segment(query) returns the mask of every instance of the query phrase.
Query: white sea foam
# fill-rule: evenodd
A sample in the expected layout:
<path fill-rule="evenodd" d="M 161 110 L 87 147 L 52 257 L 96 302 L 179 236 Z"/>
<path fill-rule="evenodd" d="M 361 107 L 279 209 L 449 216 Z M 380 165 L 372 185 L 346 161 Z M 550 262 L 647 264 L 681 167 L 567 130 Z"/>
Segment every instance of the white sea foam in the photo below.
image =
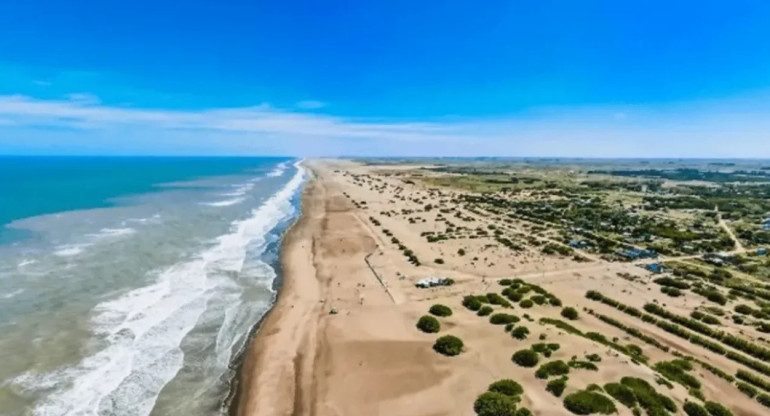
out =
<path fill-rule="evenodd" d="M 60 257 L 72 257 L 81 254 L 88 245 L 89 244 L 82 244 L 78 245 L 64 245 L 56 247 L 56 248 L 53 254 Z"/>
<path fill-rule="evenodd" d="M 96 240 L 108 238 L 121 237 L 133 234 L 137 231 L 132 228 L 102 228 L 97 234 L 91 234 L 88 236 Z"/>
<path fill-rule="evenodd" d="M 206 310 L 208 302 L 216 300 L 220 308 L 227 308 L 220 319 L 222 327 L 216 341 L 217 362 L 226 364 L 230 361 L 232 348 L 238 337 L 231 333 L 238 321 L 244 319 L 233 306 L 238 302 L 240 289 L 233 277 L 244 268 L 247 250 L 257 247 L 264 251 L 266 234 L 292 213 L 291 197 L 299 190 L 304 178 L 304 170 L 297 164 L 297 173 L 286 185 L 252 213 L 249 219 L 234 222 L 230 233 L 217 238 L 213 246 L 192 260 L 178 264 L 160 273 L 155 284 L 133 290 L 114 300 L 99 304 L 94 310 L 93 326 L 96 333 L 108 343 L 107 347 L 87 358 L 76 366 L 41 375 L 25 374 L 14 381 L 28 388 L 48 386 L 55 391 L 33 410 L 35 414 L 49 416 L 69 415 L 78 416 L 109 415 L 144 416 L 150 413 L 161 389 L 182 369 L 184 355 L 180 347 L 184 338 L 196 325 Z M 267 274 L 271 281 L 274 274 Z"/>
<path fill-rule="evenodd" d="M 119 238 L 128 236 L 136 233 L 136 229 L 125 227 L 123 228 L 104 228 L 95 233 L 85 235 L 87 241 L 75 244 L 68 244 L 57 246 L 53 254 L 59 257 L 72 257 L 80 255 L 88 248 L 101 241 L 113 240 Z"/>
<path fill-rule="evenodd" d="M 215 207 L 224 207 L 239 204 L 245 201 L 245 198 L 234 198 L 232 199 L 224 200 L 215 202 L 205 203 L 200 203 L 203 205 Z"/>
<path fill-rule="evenodd" d="M 21 293 L 25 290 L 23 289 L 18 289 L 11 292 L 1 295 L 0 298 L 4 299 L 8 299 L 12 298 Z"/>
<path fill-rule="evenodd" d="M 23 268 L 30 265 L 37 263 L 37 260 L 31 259 L 23 259 L 17 264 L 17 268 Z"/>
<path fill-rule="evenodd" d="M 288 162 L 283 162 L 278 165 L 277 165 L 275 169 L 267 174 L 268 177 L 275 177 L 280 176 L 285 172 L 287 165 L 288 167 Z"/>

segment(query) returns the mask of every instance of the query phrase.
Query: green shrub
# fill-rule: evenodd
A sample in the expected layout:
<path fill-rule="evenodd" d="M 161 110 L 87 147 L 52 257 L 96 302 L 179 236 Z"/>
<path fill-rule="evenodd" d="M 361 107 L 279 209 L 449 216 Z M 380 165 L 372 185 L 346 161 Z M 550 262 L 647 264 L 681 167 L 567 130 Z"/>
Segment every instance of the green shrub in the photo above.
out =
<path fill-rule="evenodd" d="M 504 290 L 503 293 L 511 302 L 519 302 L 523 298 L 522 294 L 512 290 Z"/>
<path fill-rule="evenodd" d="M 756 400 L 761 404 L 766 407 L 770 407 L 770 394 L 767 394 L 764 393 L 757 395 Z"/>
<path fill-rule="evenodd" d="M 641 407 L 645 409 L 649 415 L 666 415 L 666 410 L 675 409 L 670 411 L 675 411 L 676 407 L 673 401 L 667 397 L 657 393 L 653 387 L 644 380 L 632 377 L 624 377 L 620 380 L 622 385 L 632 390 Z"/>
<path fill-rule="evenodd" d="M 711 416 L 733 416 L 732 412 L 722 405 L 715 402 L 709 401 L 704 404 L 705 408 Z"/>
<path fill-rule="evenodd" d="M 515 399 L 509 396 L 495 392 L 486 392 L 477 397 L 474 406 L 474 410 L 478 416 L 515 416 L 516 406 L 517 403 Z"/>
<path fill-rule="evenodd" d="M 496 325 L 502 325 L 514 323 L 518 322 L 520 320 L 517 316 L 503 313 L 497 313 L 490 316 L 490 323 Z"/>
<path fill-rule="evenodd" d="M 586 388 L 586 390 L 591 391 L 597 391 L 602 392 L 604 391 L 602 387 L 597 384 L 589 384 Z"/>
<path fill-rule="evenodd" d="M 700 389 L 690 388 L 688 392 L 691 396 L 695 397 L 702 401 L 705 401 L 705 396 L 701 390 Z"/>
<path fill-rule="evenodd" d="M 567 395 L 564 400 L 564 407 L 572 413 L 580 415 L 587 415 L 595 413 L 604 414 L 609 414 L 616 413 L 617 410 L 613 402 L 608 398 L 600 393 L 587 391 L 583 390 Z"/>
<path fill-rule="evenodd" d="M 437 339 L 433 347 L 435 351 L 448 356 L 454 356 L 459 355 L 462 351 L 464 346 L 463 341 L 459 338 L 455 336 L 450 335 L 446 335 L 441 337 Z"/>
<path fill-rule="evenodd" d="M 561 307 L 562 305 L 562 301 L 559 299 L 555 297 L 550 297 L 549 300 L 550 305 L 557 307 Z"/>
<path fill-rule="evenodd" d="M 429 333 L 434 333 L 439 332 L 440 328 L 440 324 L 438 320 L 434 317 L 429 315 L 424 315 L 418 320 L 417 324 L 417 328 L 424 332 Z"/>
<path fill-rule="evenodd" d="M 739 390 L 748 396 L 748 397 L 753 398 L 759 393 L 757 389 L 754 387 L 746 383 L 738 381 L 736 384 Z"/>
<path fill-rule="evenodd" d="M 514 415 L 515 416 L 532 416 L 532 412 L 529 409 L 525 408 L 522 407 L 522 408 L 517 409 Z"/>
<path fill-rule="evenodd" d="M 535 373 L 536 377 L 542 379 L 546 379 L 552 376 L 564 375 L 569 373 L 570 368 L 567 364 L 560 360 L 556 360 L 541 365 Z"/>
<path fill-rule="evenodd" d="M 437 264 L 444 264 L 444 260 L 441 258 L 437 258 L 433 261 Z"/>
<path fill-rule="evenodd" d="M 560 345 L 556 343 L 536 343 L 534 344 L 533 344 L 531 349 L 536 352 L 544 354 L 556 351 L 560 348 Z"/>
<path fill-rule="evenodd" d="M 705 408 L 698 404 L 693 402 L 688 402 L 683 405 L 683 409 L 685 413 L 689 416 L 709 416 L 709 415 Z"/>
<path fill-rule="evenodd" d="M 523 389 L 521 385 L 513 380 L 509 379 L 502 379 L 490 384 L 488 390 L 494 392 L 500 393 L 509 396 L 518 396 L 523 394 Z"/>
<path fill-rule="evenodd" d="M 430 307 L 429 312 L 434 315 L 436 316 L 443 317 L 447 317 L 452 315 L 452 310 L 448 306 L 441 304 L 435 304 Z"/>
<path fill-rule="evenodd" d="M 546 390 L 554 395 L 554 396 L 559 397 L 561 396 L 566 387 L 566 383 L 568 378 L 565 376 L 549 381 L 546 386 Z"/>
<path fill-rule="evenodd" d="M 512 280 L 510 279 L 502 279 L 498 281 L 499 285 L 504 286 L 509 286 L 512 284 Z"/>
<path fill-rule="evenodd" d="M 663 286 L 665 287 L 661 287 L 661 292 L 671 297 L 678 297 L 682 296 L 682 292 L 678 289 L 673 287 L 667 287 Z"/>
<path fill-rule="evenodd" d="M 523 367 L 534 367 L 539 362 L 538 355 L 536 352 L 529 349 L 520 350 L 513 354 L 512 359 L 515 363 Z"/>
<path fill-rule="evenodd" d="M 654 365 L 654 369 L 665 377 L 686 387 L 697 389 L 701 387 L 701 383 L 693 376 L 686 372 L 692 370 L 692 366 L 689 361 L 680 359 L 667 362 L 659 362 Z"/>
<path fill-rule="evenodd" d="M 519 326 L 514 328 L 511 332 L 512 337 L 521 340 L 526 339 L 530 332 L 529 331 L 527 327 L 523 326 Z"/>
<path fill-rule="evenodd" d="M 629 388 L 619 383 L 609 383 L 604 385 L 604 389 L 609 395 L 622 404 L 631 409 L 635 408 L 637 401 L 633 391 Z"/>
<path fill-rule="evenodd" d="M 539 305 L 543 305 L 546 301 L 546 297 L 542 295 L 535 295 L 530 298 L 535 304 Z"/>
<path fill-rule="evenodd" d="M 477 315 L 480 316 L 486 316 L 490 315 L 493 311 L 493 308 L 487 305 L 484 305 L 478 310 Z"/>
<path fill-rule="evenodd" d="M 526 300 L 522 300 L 519 304 L 520 307 L 527 309 L 532 307 L 533 305 L 533 301 L 529 299 L 524 299 Z"/>
<path fill-rule="evenodd" d="M 578 312 L 575 308 L 571 307 L 566 307 L 562 309 L 561 314 L 562 317 L 572 320 L 574 320 L 578 318 Z"/>
<path fill-rule="evenodd" d="M 598 367 L 593 363 L 588 361 L 585 361 L 573 360 L 569 362 L 569 366 L 576 369 L 584 369 L 592 371 L 598 371 Z"/>
<path fill-rule="evenodd" d="M 509 301 L 499 294 L 492 292 L 491 292 L 486 295 L 486 297 L 490 303 L 494 305 L 498 305 L 506 307 L 511 307 L 511 305 Z"/>
<path fill-rule="evenodd" d="M 586 359 L 589 361 L 594 362 L 600 362 L 602 361 L 601 357 L 597 354 L 593 353 L 595 354 L 592 354 L 586 355 Z"/>
<path fill-rule="evenodd" d="M 482 307 L 482 303 L 481 302 L 477 297 L 470 295 L 463 297 L 463 300 L 462 305 L 468 309 L 472 311 L 477 311 Z"/>

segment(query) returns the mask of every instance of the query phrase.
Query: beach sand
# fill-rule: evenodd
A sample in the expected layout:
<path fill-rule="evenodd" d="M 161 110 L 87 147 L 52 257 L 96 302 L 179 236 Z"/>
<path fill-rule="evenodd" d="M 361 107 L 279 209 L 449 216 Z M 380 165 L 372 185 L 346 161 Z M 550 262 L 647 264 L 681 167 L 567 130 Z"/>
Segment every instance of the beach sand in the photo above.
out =
<path fill-rule="evenodd" d="M 354 415 L 474 415 L 473 402 L 494 381 L 508 377 L 518 381 L 525 389 L 521 404 L 537 415 L 569 415 L 560 399 L 545 391 L 545 381 L 535 378 L 533 369 L 520 368 L 511 362 L 512 353 L 544 339 L 562 346 L 550 359 L 568 360 L 594 353 L 602 357 L 598 372 L 572 370 L 565 395 L 594 383 L 616 382 L 623 376 L 642 377 L 655 386 L 655 374 L 649 367 L 632 363 L 628 357 L 595 342 L 537 322 L 541 317 L 559 318 L 560 308 L 541 306 L 525 310 L 516 306 L 510 313 L 531 316 L 521 322 L 532 331 L 528 340 L 520 341 L 461 306 L 462 295 L 501 291 L 496 281 L 503 277 L 520 277 L 557 295 L 567 305 L 613 314 L 606 306 L 585 299 L 585 290 L 594 289 L 636 305 L 656 298 L 673 303 L 643 284 L 618 278 L 619 271 L 637 276 L 647 282 L 651 276 L 637 265 L 608 263 L 595 259 L 582 263 L 529 250 L 517 253 L 483 239 L 467 238 L 428 243 L 421 232 L 444 229 L 446 220 L 435 210 L 424 210 L 425 204 L 452 206 L 452 191 L 434 191 L 397 177 L 398 166 L 388 166 L 386 171 L 345 161 L 305 161 L 311 176 L 303 195 L 303 215 L 285 236 L 282 252 L 283 283 L 275 306 L 263 322 L 244 358 L 237 411 L 238 416 L 298 415 L 333 416 Z M 729 405 L 736 415 L 757 415 L 766 410 L 717 377 L 699 369 L 697 373 L 706 396 Z M 653 363 L 675 357 L 643 343 L 583 312 L 574 326 L 583 331 L 597 331 L 620 342 L 640 344 Z M 643 329 L 665 345 L 734 372 L 736 364 L 650 326 Z M 452 317 L 442 318 L 440 334 L 423 334 L 414 325 L 433 303 L 444 303 L 454 310 Z M 431 350 L 436 337 L 448 334 L 457 335 L 465 341 L 465 351 L 457 357 L 445 357 Z M 418 279 L 435 275 L 452 277 L 457 283 L 449 287 L 418 289 L 413 285 Z M 416 267 L 409 263 L 384 228 L 417 254 L 423 265 Z M 681 405 L 690 395 L 678 384 L 666 393 Z M 477 217 L 469 228 L 486 227 L 486 219 Z M 618 319 L 641 328 L 641 324 L 619 315 Z M 631 415 L 630 410 L 619 405 L 619 415 Z M 383 225 L 373 225 L 371 218 L 376 217 Z M 467 219 L 475 213 L 461 210 Z"/>

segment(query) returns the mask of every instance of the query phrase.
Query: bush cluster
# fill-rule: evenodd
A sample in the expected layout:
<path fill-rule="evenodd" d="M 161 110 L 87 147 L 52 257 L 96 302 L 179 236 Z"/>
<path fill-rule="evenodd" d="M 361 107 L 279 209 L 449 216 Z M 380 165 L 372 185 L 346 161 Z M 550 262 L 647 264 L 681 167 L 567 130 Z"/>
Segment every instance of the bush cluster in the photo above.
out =
<path fill-rule="evenodd" d="M 519 306 L 526 309 L 531 308 L 534 304 L 532 300 L 528 299 L 523 299 L 519 304 Z"/>
<path fill-rule="evenodd" d="M 416 325 L 418 329 L 426 333 L 435 333 L 439 332 L 440 328 L 440 323 L 435 317 L 427 315 L 423 315 L 418 321 Z"/>
<path fill-rule="evenodd" d="M 434 315 L 436 316 L 443 317 L 447 317 L 452 315 L 452 310 L 448 306 L 441 304 L 435 304 L 430 307 L 429 312 Z"/>
<path fill-rule="evenodd" d="M 639 317 L 645 322 L 651 323 L 666 331 L 724 356 L 766 375 L 770 375 L 770 366 L 758 360 L 754 360 L 740 354 L 728 350 L 718 343 L 692 333 L 675 324 L 660 320 L 649 314 L 641 314 L 633 308 L 628 307 L 595 291 L 588 291 L 585 297 L 614 307 L 621 311 L 633 316 Z M 767 360 L 770 355 L 770 350 L 752 343 L 742 338 L 719 331 L 715 331 L 709 327 L 695 320 L 684 317 L 677 316 L 676 320 L 682 323 L 687 322 L 687 326 L 704 331 L 704 334 L 725 344 L 742 351 L 762 360 Z M 644 306 L 649 311 L 657 314 L 665 319 L 674 319 L 674 315 L 657 305 L 647 304 L 652 306 Z"/>
<path fill-rule="evenodd" d="M 464 346 L 463 341 L 459 338 L 455 336 L 450 335 L 446 335 L 441 337 L 437 339 L 433 347 L 433 349 L 437 352 L 447 356 L 454 356 L 459 355 L 462 351 Z"/>

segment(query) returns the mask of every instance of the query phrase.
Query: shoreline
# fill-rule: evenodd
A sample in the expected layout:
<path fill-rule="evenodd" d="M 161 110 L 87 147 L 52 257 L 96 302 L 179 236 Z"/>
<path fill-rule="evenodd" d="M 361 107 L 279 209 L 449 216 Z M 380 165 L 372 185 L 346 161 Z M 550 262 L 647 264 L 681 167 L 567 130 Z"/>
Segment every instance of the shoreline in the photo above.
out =
<path fill-rule="evenodd" d="M 298 285 L 296 281 L 304 275 L 314 280 L 314 274 L 298 273 L 292 259 L 310 253 L 310 245 L 303 244 L 309 236 L 312 211 L 316 205 L 313 200 L 317 184 L 314 171 L 304 163 L 303 167 L 307 172 L 307 178 L 300 197 L 300 213 L 296 219 L 287 229 L 283 235 L 279 251 L 279 260 L 277 266 L 280 272 L 276 280 L 277 292 L 272 307 L 254 326 L 250 338 L 241 355 L 226 406 L 228 415 L 233 416 L 263 414 L 261 408 L 274 408 L 264 399 L 273 398 L 277 405 L 287 403 L 264 391 L 273 384 L 288 387 L 290 391 L 294 391 L 293 379 L 281 378 L 274 380 L 268 374 L 275 372 L 286 375 L 285 368 L 271 370 L 275 365 L 283 367 L 284 362 L 277 362 L 273 357 L 290 352 L 285 350 L 286 344 L 285 340 L 271 340 L 281 333 L 281 324 L 286 320 L 285 315 L 295 310 L 292 300 L 298 296 L 295 289 Z M 313 302 L 303 302 L 305 307 L 315 306 Z M 295 343 L 294 353 L 298 351 L 299 344 Z M 271 410 L 265 413 L 274 414 L 280 413 Z"/>
<path fill-rule="evenodd" d="M 228 393 L 222 403 L 221 414 L 229 416 L 237 416 L 242 396 L 241 386 L 243 385 L 243 379 L 244 365 L 252 345 L 256 340 L 266 321 L 272 313 L 279 301 L 285 282 L 283 259 L 288 236 L 301 220 L 304 214 L 303 210 L 305 193 L 311 180 L 311 170 L 304 166 L 302 167 L 307 170 L 308 178 L 301 191 L 298 198 L 298 205 L 299 213 L 294 219 L 283 231 L 280 238 L 277 261 L 273 265 L 276 273 L 276 277 L 271 284 L 275 294 L 270 307 L 249 330 L 246 341 L 230 364 L 232 372 L 228 385 Z"/>

